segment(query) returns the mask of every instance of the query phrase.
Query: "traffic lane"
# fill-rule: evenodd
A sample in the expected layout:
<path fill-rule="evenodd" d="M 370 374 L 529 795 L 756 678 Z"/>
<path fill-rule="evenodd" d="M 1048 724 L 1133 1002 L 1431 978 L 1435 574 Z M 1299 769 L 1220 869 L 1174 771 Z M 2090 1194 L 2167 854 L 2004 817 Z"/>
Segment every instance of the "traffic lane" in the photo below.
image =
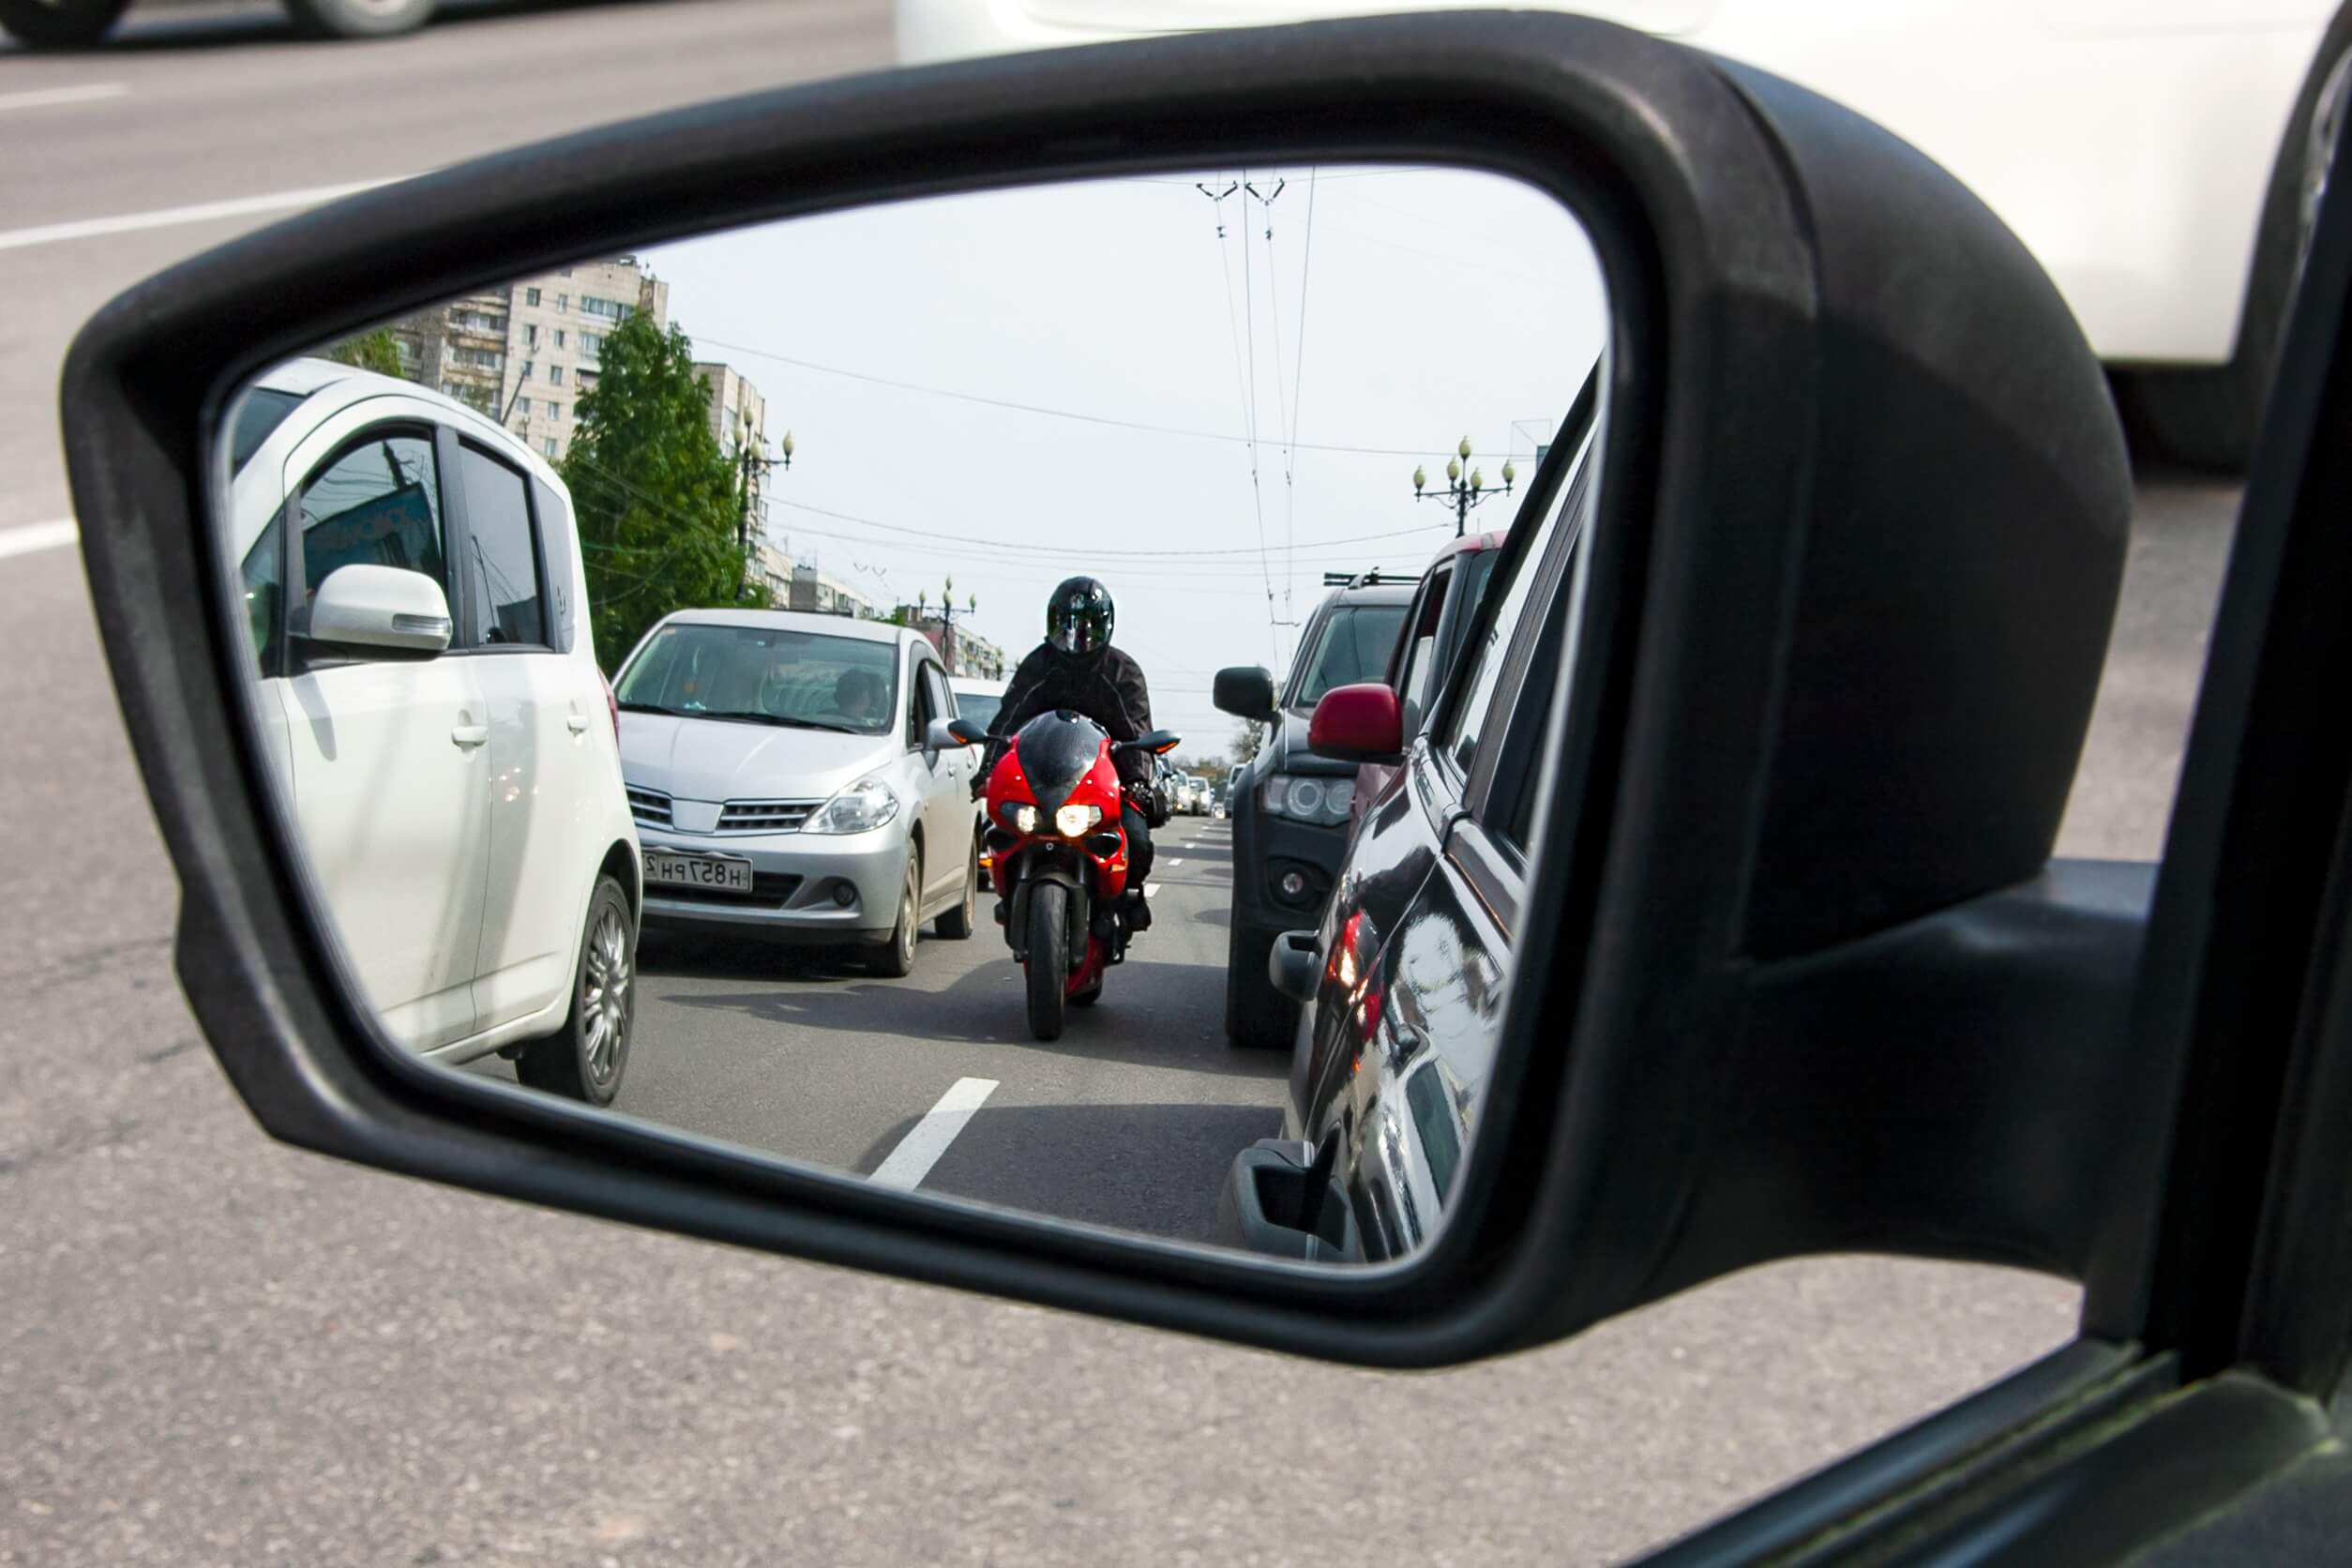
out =
<path fill-rule="evenodd" d="M 2055 852 L 2076 857 L 2153 860 L 2161 855 L 2240 499 L 2237 486 L 2154 474 L 2138 480 L 2122 589 L 2084 749 Z"/>
<path fill-rule="evenodd" d="M 865 1175 L 881 1168 L 955 1084 L 973 1078 L 993 1087 L 921 1184 L 977 1200 L 1158 1234 L 1207 1240 L 1222 1173 L 1236 1150 L 1278 1129 L 1287 1062 L 1277 1053 L 1235 1052 L 1221 1036 L 1229 843 L 1186 823 L 1161 829 L 1152 928 L 1137 937 L 1093 1007 L 1071 1009 L 1061 1039 L 1040 1043 L 1028 1031 L 1022 978 L 983 897 L 981 927 L 966 942 L 923 936 L 913 973 L 902 980 L 872 977 L 858 956 L 648 931 L 641 957 L 630 1062 L 615 1110 L 752 1150 Z M 475 1065 L 483 1074 L 511 1078 L 511 1068 L 493 1057 Z"/>
<path fill-rule="evenodd" d="M 38 153 L 0 160 L 0 232 L 13 234 L 68 220 L 134 218 L 205 203 L 414 173 L 433 165 L 652 110 L 888 64 L 890 18 L 884 0 L 798 0 L 776 7 L 669 0 L 662 4 L 523 11 L 381 43 L 139 51 L 118 63 L 112 50 L 63 56 L 0 55 L 0 95 L 73 84 L 123 84 L 127 97 L 0 113 L 0 139 Z M 57 392 L 64 354 L 81 324 L 114 294 L 188 257 L 294 215 L 294 206 L 0 249 L 0 528 L 47 521 L 69 515 Z M 483 79 L 466 56 L 475 47 L 511 80 Z"/>
<path fill-rule="evenodd" d="M 121 86 L 120 97 L 0 111 L 0 136 L 39 138 L 40 156 L 0 164 L 0 210 L 9 230 L 363 178 L 409 174 L 596 125 L 891 63 L 887 8 L 871 0 L 795 0 L 758 5 L 718 0 L 666 0 L 643 4 L 474 6 L 410 36 L 358 44 L 306 39 L 268 14 L 140 17 L 120 44 L 65 56 L 0 53 L 0 96 L 90 85 Z"/>

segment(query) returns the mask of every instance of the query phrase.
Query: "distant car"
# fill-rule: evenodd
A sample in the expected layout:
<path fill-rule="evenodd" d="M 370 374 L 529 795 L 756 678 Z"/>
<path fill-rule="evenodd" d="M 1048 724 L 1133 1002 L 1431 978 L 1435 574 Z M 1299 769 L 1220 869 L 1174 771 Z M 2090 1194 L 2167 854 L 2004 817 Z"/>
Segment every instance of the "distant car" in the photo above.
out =
<path fill-rule="evenodd" d="M 243 398 L 231 429 L 231 507 L 269 753 L 310 864 L 373 1010 L 396 1044 L 452 1064 L 503 1052 L 526 1084 L 603 1105 L 618 1093 L 629 1048 L 641 872 L 618 758 L 616 712 L 594 656 L 581 553 L 569 492 L 550 467 L 492 422 L 437 392 L 326 360 L 302 358 L 267 372 Z"/>
<path fill-rule="evenodd" d="M 885 624 L 793 611 L 711 610 L 676 611 L 653 626 L 625 664 L 617 680 L 622 762 L 645 858 L 647 927 L 800 943 L 862 945 L 877 972 L 902 977 L 912 970 L 919 926 L 935 917 L 939 936 L 961 941 L 973 931 L 979 869 L 970 785 L 977 765 L 971 747 L 943 733 L 954 703 L 938 654 L 919 633 Z"/>
<path fill-rule="evenodd" d="M 1154 768 L 1151 788 L 1163 818 L 1172 818 L 1181 808 L 1181 789 L 1180 776 L 1165 760 L 1158 760 Z"/>
<path fill-rule="evenodd" d="M 1416 588 L 1416 578 L 1367 573 L 1332 590 L 1303 627 L 1298 655 L 1278 698 L 1269 672 L 1259 667 L 1219 671 L 1213 698 L 1220 709 L 1268 730 L 1260 751 L 1229 780 L 1233 871 L 1225 1016 L 1227 1036 L 1237 1045 L 1271 1048 L 1289 1045 L 1297 1018 L 1296 1004 L 1274 989 L 1265 967 L 1277 934 L 1314 919 L 1333 887 L 1348 841 L 1356 762 L 1318 755 L 1308 746 L 1309 718 L 1319 699 L 1334 687 L 1377 680 L 1386 669 Z"/>
<path fill-rule="evenodd" d="M 1004 680 L 951 674 L 947 681 L 955 701 L 957 716 L 988 729 L 1000 710 L 1009 684 Z M 978 865 L 981 889 L 993 889 L 993 869 L 989 852 L 985 841 L 987 824 L 984 806 L 974 801 L 974 832 L 980 838 Z M 981 760 L 981 748 L 975 747 L 972 752 L 976 768 Z"/>
<path fill-rule="evenodd" d="M 1951 171 L 1998 213 L 2049 271 L 2148 436 L 2180 460 L 2235 468 L 2244 462 L 2352 85 L 2352 11 L 2328 0 L 1907 0 L 1900 5 L 1810 0 L 1535 0 L 1541 7 L 1638 27 L 1793 80 L 1887 127 Z M 1367 13 L 1484 8 L 1490 0 L 897 0 L 897 54 L 900 65 L 1123 38 Z"/>
<path fill-rule="evenodd" d="M 1500 1039 L 1515 925 L 1524 897 L 1539 757 L 1568 617 L 1560 608 L 1591 502 L 1586 448 L 1578 453 L 1560 503 L 1518 524 L 1533 533 L 1512 575 L 1496 580 L 1493 633 L 1429 693 L 1436 720 L 1407 762 L 1416 782 L 1383 798 L 1355 837 L 1317 927 L 1286 931 L 1274 945 L 1268 980 L 1301 1011 L 1280 1138 L 1256 1143 L 1236 1156 L 1219 1202 L 1225 1239 L 1273 1256 L 1372 1262 L 1409 1257 L 1430 1240 L 1451 1198 Z M 1410 735 L 1395 688 L 1378 681 L 1334 689 L 1319 702 L 1310 725 L 1325 746 L 1395 755 Z M 1269 1212 L 1258 1195 L 1289 1185 L 1319 1164 L 1330 1177 L 1306 1212 Z"/>
<path fill-rule="evenodd" d="M 62 48 L 91 44 L 107 36 L 133 0 L 0 0 L 0 30 L 29 49 Z M 386 37 L 421 27 L 438 8 L 439 0 L 283 0 L 284 7 L 299 27 L 319 36 L 334 38 Z"/>

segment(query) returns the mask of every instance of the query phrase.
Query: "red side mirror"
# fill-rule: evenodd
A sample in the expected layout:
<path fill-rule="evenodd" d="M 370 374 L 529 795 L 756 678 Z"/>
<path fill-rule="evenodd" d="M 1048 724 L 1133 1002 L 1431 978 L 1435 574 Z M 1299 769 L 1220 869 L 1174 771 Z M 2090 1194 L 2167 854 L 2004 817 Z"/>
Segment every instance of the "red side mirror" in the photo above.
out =
<path fill-rule="evenodd" d="M 1310 721 L 1309 748 L 1317 753 L 1343 761 L 1390 762 L 1399 760 L 1403 750 L 1402 716 L 1396 693 L 1383 683 L 1367 683 L 1334 687 L 1319 700 Z"/>

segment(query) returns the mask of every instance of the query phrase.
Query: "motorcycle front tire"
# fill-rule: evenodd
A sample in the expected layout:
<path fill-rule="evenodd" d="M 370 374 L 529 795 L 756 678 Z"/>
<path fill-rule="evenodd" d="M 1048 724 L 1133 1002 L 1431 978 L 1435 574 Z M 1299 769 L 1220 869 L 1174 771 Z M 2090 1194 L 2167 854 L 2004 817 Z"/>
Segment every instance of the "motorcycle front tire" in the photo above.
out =
<path fill-rule="evenodd" d="M 1048 883 L 1033 888 L 1027 907 L 1026 987 L 1028 1019 L 1033 1036 L 1040 1041 L 1055 1041 L 1063 1033 L 1069 972 L 1068 899 L 1063 888 Z"/>

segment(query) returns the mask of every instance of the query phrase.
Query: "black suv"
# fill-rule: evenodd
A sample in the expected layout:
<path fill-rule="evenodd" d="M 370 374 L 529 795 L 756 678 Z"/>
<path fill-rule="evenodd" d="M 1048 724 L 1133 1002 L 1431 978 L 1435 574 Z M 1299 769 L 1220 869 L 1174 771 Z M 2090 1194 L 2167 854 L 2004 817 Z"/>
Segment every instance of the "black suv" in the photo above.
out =
<path fill-rule="evenodd" d="M 1311 721 L 1334 767 L 1360 761 L 1401 762 L 1399 773 L 1365 808 L 1318 928 L 1284 932 L 1274 950 L 1267 983 L 1308 1014 L 1293 1057 L 1282 1138 L 1260 1140 L 1236 1158 L 1220 1203 L 1223 1239 L 1271 1255 L 1367 1262 L 1408 1256 L 1429 1239 L 1446 1204 L 1497 1047 L 1517 914 L 1523 900 L 1537 760 L 1561 662 L 1569 571 L 1589 508 L 1589 471 L 1579 451 L 1558 505 L 1545 504 L 1543 474 L 1517 527 L 1533 531 L 1517 561 L 1496 572 L 1492 622 L 1467 645 L 1416 734 L 1394 688 L 1374 675 L 1323 698 Z"/>
<path fill-rule="evenodd" d="M 1271 675 L 1263 667 L 1230 667 L 1216 674 L 1214 701 L 1222 711 L 1271 728 L 1257 757 L 1233 774 L 1229 786 L 1233 876 L 1225 1017 L 1227 1035 L 1236 1045 L 1272 1048 L 1289 1046 L 1298 1018 L 1297 1004 L 1275 990 L 1268 975 L 1268 959 L 1277 934 L 1312 922 L 1323 906 L 1347 849 L 1357 761 L 1319 755 L 1308 747 L 1308 727 L 1317 701 L 1335 687 L 1381 678 L 1401 632 L 1417 578 L 1372 573 L 1344 579 L 1309 617 L 1284 690 L 1277 701 Z"/>

